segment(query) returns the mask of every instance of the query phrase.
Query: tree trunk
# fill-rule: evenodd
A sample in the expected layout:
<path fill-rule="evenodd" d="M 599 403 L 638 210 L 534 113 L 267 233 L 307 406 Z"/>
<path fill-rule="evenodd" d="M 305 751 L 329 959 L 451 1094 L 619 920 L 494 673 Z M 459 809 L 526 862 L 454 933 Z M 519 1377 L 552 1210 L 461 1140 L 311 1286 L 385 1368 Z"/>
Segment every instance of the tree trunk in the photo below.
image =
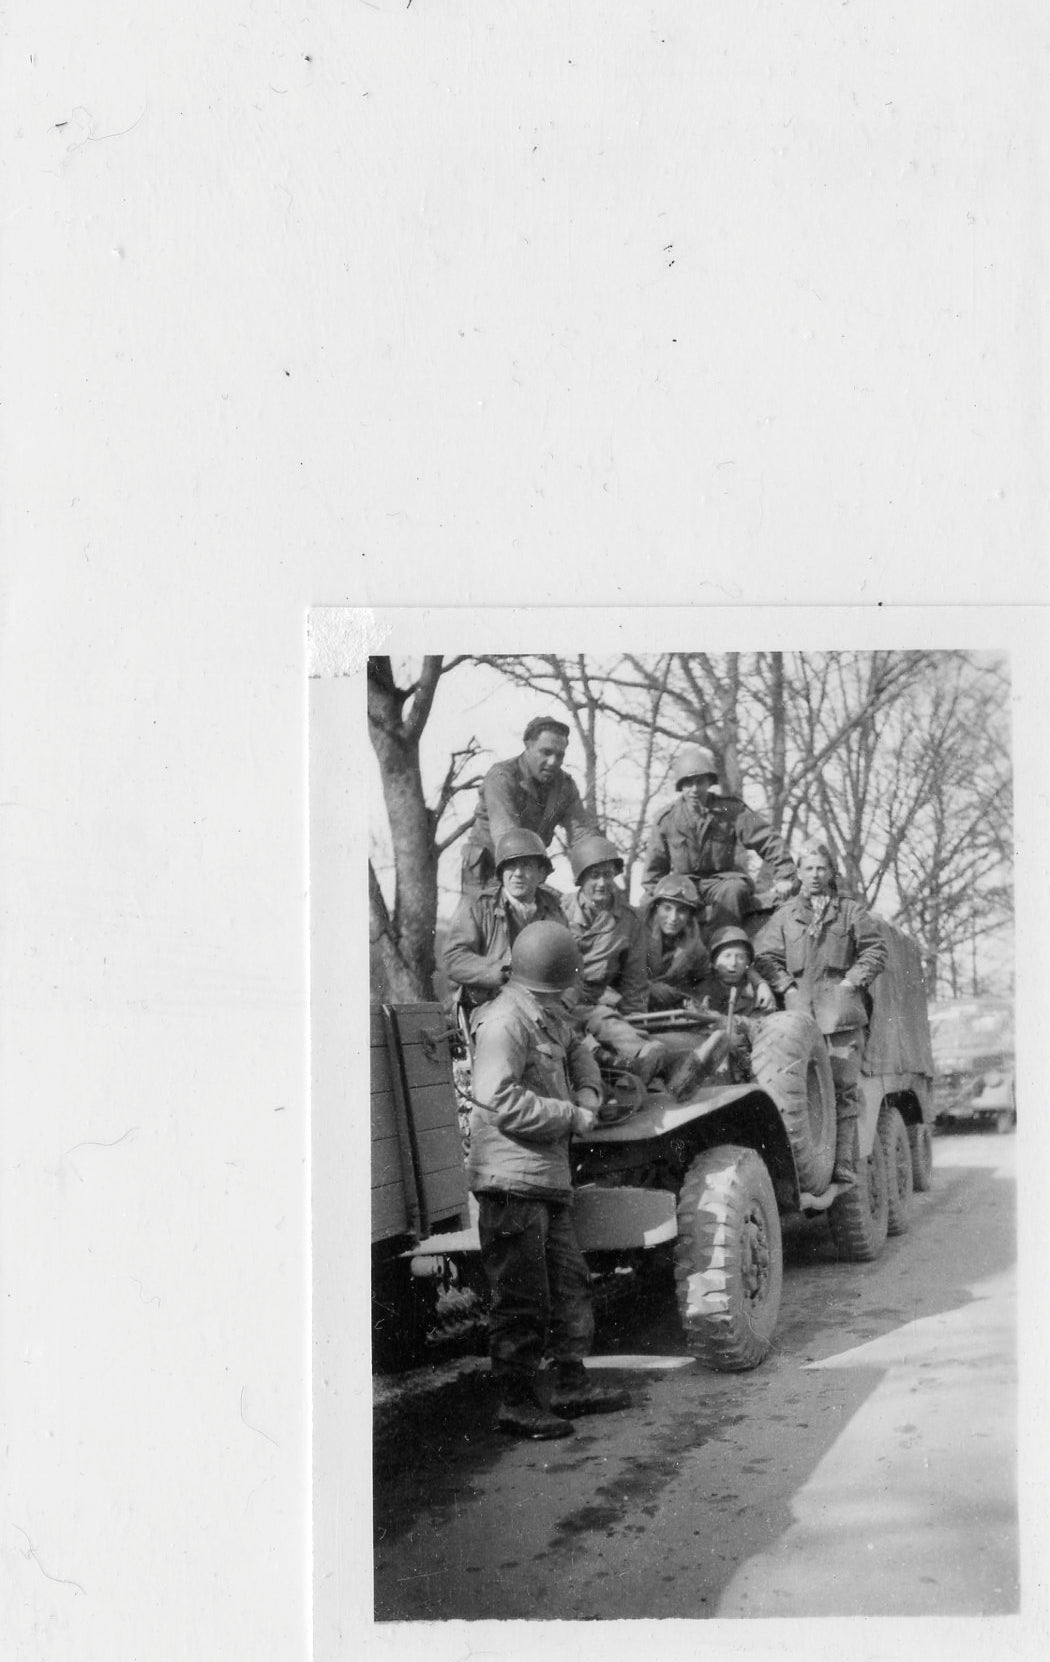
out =
<path fill-rule="evenodd" d="M 379 762 L 395 863 L 394 907 L 392 914 L 376 906 L 377 883 L 370 882 L 370 913 L 393 997 L 428 1000 L 433 997 L 437 903 L 437 856 L 433 819 L 425 800 L 419 762 L 419 742 L 441 670 L 441 657 L 427 657 L 419 681 L 408 692 L 396 687 L 389 658 L 369 660 L 368 709 L 370 737 Z M 402 717 L 403 707 L 411 699 L 408 717 Z"/>

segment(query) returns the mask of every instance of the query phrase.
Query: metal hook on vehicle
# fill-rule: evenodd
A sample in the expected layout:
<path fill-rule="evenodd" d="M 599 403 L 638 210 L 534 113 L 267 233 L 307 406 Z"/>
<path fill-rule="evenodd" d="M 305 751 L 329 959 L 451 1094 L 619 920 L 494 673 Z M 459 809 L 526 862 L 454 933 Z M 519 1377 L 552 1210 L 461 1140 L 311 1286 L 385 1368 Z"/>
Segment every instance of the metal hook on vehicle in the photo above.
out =
<path fill-rule="evenodd" d="M 422 1030 L 419 1035 L 420 1043 L 427 1059 L 432 1062 L 436 1062 L 442 1059 L 438 1052 L 438 1046 L 444 1041 L 459 1037 L 460 1031 L 456 1025 L 438 1031 Z"/>

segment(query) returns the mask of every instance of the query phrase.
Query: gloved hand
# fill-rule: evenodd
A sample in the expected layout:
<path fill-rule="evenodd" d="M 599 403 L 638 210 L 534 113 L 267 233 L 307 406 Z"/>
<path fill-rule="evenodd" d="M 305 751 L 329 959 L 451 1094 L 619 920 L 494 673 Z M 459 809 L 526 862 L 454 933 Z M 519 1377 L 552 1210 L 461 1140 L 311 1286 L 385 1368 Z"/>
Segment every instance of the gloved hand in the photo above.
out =
<path fill-rule="evenodd" d="M 597 1117 L 595 1112 L 589 1108 L 581 1105 L 574 1105 L 572 1130 L 575 1135 L 580 1136 L 587 1135 L 595 1126 Z"/>

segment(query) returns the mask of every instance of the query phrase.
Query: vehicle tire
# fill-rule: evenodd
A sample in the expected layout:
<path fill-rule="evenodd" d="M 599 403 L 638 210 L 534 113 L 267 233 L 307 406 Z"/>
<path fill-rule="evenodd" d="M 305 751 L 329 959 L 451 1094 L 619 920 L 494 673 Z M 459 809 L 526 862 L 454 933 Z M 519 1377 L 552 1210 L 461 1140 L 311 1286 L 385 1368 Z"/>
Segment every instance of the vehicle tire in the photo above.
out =
<path fill-rule="evenodd" d="M 836 1137 L 836 1116 L 834 1088 L 826 1044 L 815 1022 L 803 1012 L 777 1012 L 754 1023 L 751 1059 L 752 1078 L 773 1098 L 782 1117 L 795 1160 L 799 1184 L 802 1190 L 820 1194 L 829 1184 L 834 1164 Z"/>
<path fill-rule="evenodd" d="M 915 1192 L 926 1192 L 932 1187 L 933 1177 L 933 1153 L 931 1128 L 926 1124 L 910 1124 L 907 1128 L 912 1157 L 913 1184 Z"/>
<path fill-rule="evenodd" d="M 677 1210 L 678 1234 L 675 1244 L 675 1280 L 679 1313 L 687 1344 L 704 1364 L 719 1371 L 744 1371 L 758 1366 L 769 1352 L 779 1313 L 783 1276 L 781 1226 L 772 1182 L 763 1160 L 753 1149 L 725 1144 L 699 1154 L 692 1163 L 681 1188 Z"/>
<path fill-rule="evenodd" d="M 886 1163 L 888 1180 L 888 1234 L 895 1236 L 905 1233 L 909 1222 L 909 1210 L 914 1188 L 911 1148 L 907 1128 L 897 1107 L 886 1105 L 880 1112 L 878 1128 Z"/>
<path fill-rule="evenodd" d="M 837 1197 L 828 1210 L 829 1224 L 841 1258 L 854 1262 L 873 1261 L 881 1251 L 887 1237 L 888 1221 L 889 1182 L 883 1144 L 880 1136 L 876 1133 L 871 1154 L 866 1161 L 858 1162 L 858 1181 Z"/>

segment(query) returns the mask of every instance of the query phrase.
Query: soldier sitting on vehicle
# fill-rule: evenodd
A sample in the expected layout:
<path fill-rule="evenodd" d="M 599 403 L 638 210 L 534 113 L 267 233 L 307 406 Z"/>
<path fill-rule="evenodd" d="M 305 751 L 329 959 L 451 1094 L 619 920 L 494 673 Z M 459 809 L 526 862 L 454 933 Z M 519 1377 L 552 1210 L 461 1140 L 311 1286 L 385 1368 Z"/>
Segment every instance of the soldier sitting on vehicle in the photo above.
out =
<path fill-rule="evenodd" d="M 776 1007 L 776 1000 L 770 987 L 754 967 L 754 948 L 746 931 L 736 926 L 727 926 L 713 932 L 709 945 L 711 970 L 697 989 L 697 1002 L 703 1007 L 719 1014 L 727 1013 L 732 999 L 734 1014 L 743 1017 L 771 1013 Z"/>
<path fill-rule="evenodd" d="M 450 981 L 460 988 L 464 1008 L 471 1010 L 493 998 L 510 976 L 511 949 L 519 932 L 531 921 L 551 921 L 564 925 L 560 894 L 544 885 L 553 868 L 540 837 L 527 829 L 506 831 L 497 845 L 495 862 L 496 878 L 475 894 L 464 894 L 451 921 L 444 948 L 445 969 Z"/>
<path fill-rule="evenodd" d="M 536 717 L 528 723 L 523 736 L 524 750 L 519 756 L 495 763 L 484 776 L 478 795 L 474 821 L 465 843 L 462 864 L 462 892 L 473 893 L 493 880 L 495 851 L 504 833 L 522 828 L 538 835 L 545 850 L 550 846 L 557 828 L 562 827 L 570 843 L 595 828 L 572 777 L 561 770 L 569 739 L 569 726 L 554 717 Z"/>
<path fill-rule="evenodd" d="M 657 1040 L 645 1040 L 624 1017 L 645 1011 L 647 999 L 647 944 L 644 924 L 615 881 L 625 866 L 614 845 L 602 835 L 591 835 L 570 848 L 570 859 L 578 893 L 563 899 L 563 913 L 582 955 L 584 968 L 579 994 L 570 1015 L 576 1029 L 585 1031 L 614 1055 L 615 1060 L 652 1088 L 668 1062 L 667 1048 Z"/>
<path fill-rule="evenodd" d="M 785 900 L 796 886 L 796 868 L 783 841 L 766 821 L 739 798 L 722 793 L 718 787 L 718 769 L 712 750 L 690 743 L 681 748 L 675 760 L 674 778 L 679 800 L 659 814 L 653 826 L 643 866 L 643 894 L 652 895 L 659 880 L 670 872 L 691 877 L 707 910 L 707 926 L 741 925 L 754 903 L 754 886 L 749 875 L 736 864 L 742 849 L 752 850 L 773 868 L 777 897 Z"/>
<path fill-rule="evenodd" d="M 650 1010 L 667 1010 L 683 1007 L 695 998 L 695 990 L 710 970 L 710 958 L 699 928 L 701 902 L 695 886 L 688 877 L 670 874 L 660 880 L 644 913 L 647 933 L 648 1003 Z"/>
<path fill-rule="evenodd" d="M 592 1130 L 603 1093 L 599 1070 L 589 1050 L 569 1024 L 562 998 L 581 977 L 582 959 L 565 924 L 533 922 L 513 942 L 509 982 L 495 999 L 478 1011 L 467 1176 L 478 1201 L 481 1257 L 491 1289 L 490 1350 L 492 1374 L 501 1391 L 496 1427 L 512 1435 L 547 1440 L 572 1433 L 571 1417 L 627 1406 L 628 1394 L 590 1382 L 582 1361 L 592 1344 L 594 1325 L 589 1272 L 573 1228 L 569 1137 Z M 539 1400 L 539 1371 L 548 1351 L 555 1365 L 549 1409 Z"/>
<path fill-rule="evenodd" d="M 862 991 L 880 974 L 887 960 L 887 948 L 876 922 L 860 904 L 837 893 L 834 859 L 826 842 L 812 838 L 801 851 L 799 870 L 802 893 L 777 910 L 756 939 L 756 965 L 787 1009 L 802 1009 L 813 1016 L 827 1041 L 836 1096 L 837 1136 L 833 1180 L 846 1185 L 856 1182 L 854 1144 L 861 1103 L 859 1079 L 869 1013 Z"/>

